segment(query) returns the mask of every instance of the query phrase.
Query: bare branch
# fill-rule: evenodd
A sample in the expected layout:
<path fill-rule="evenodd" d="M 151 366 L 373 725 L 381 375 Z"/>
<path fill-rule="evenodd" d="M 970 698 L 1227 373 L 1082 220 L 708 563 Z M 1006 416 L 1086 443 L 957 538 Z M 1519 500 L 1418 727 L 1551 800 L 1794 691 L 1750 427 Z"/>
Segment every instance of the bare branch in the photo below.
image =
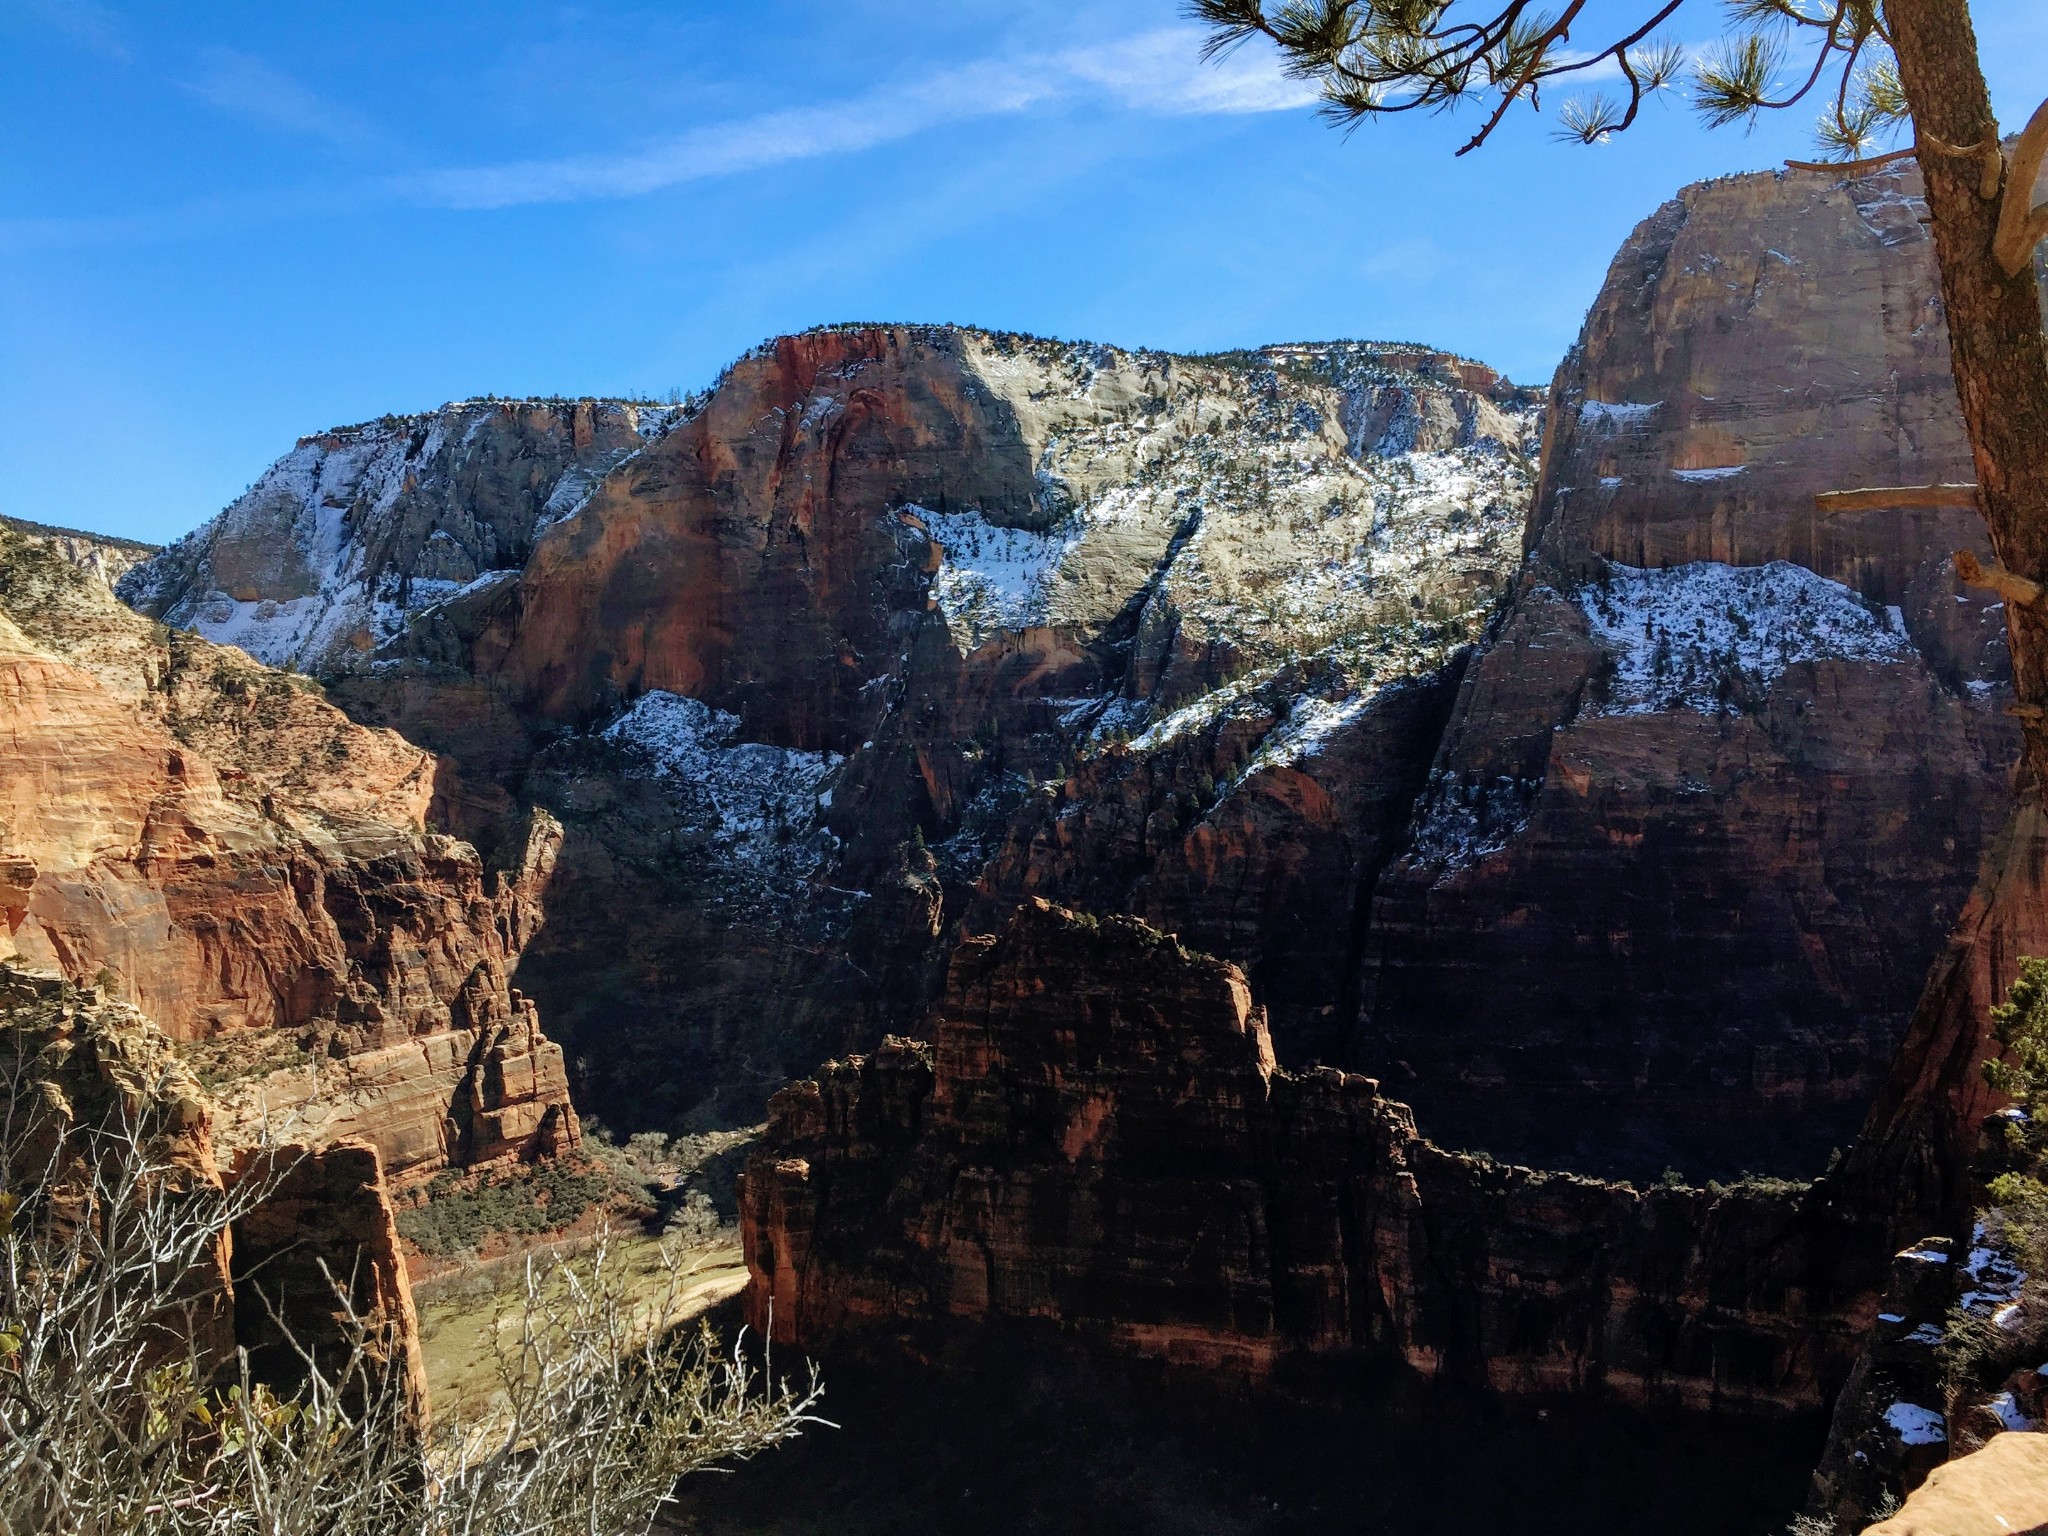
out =
<path fill-rule="evenodd" d="M 450 1423 L 424 1441 L 401 1373 L 390 1369 L 383 1316 L 354 1304 L 348 1283 L 332 1286 L 342 1347 L 299 1350 L 305 1379 L 281 1397 L 217 1328 L 226 1285 L 224 1239 L 233 1221 L 272 1191 L 260 1174 L 225 1188 L 150 1116 L 152 1080 L 122 1078 L 105 1124 L 74 1124 L 75 1105 L 44 1076 L 47 1039 L 0 1011 L 0 1086 L 11 1091 L 0 1131 L 0 1327 L 0 1536 L 129 1532 L 149 1536 L 526 1536 L 548 1530 L 643 1534 L 679 1478 L 729 1458 L 749 1457 L 817 1424 L 818 1383 L 790 1385 L 675 1324 L 683 1279 L 672 1262 L 667 1297 L 645 1306 L 601 1250 L 593 1265 L 536 1265 L 522 1307 L 507 1322 L 522 1372 L 503 1419 Z"/>
<path fill-rule="evenodd" d="M 2048 204 L 2032 205 L 2033 191 L 2048 155 L 2048 101 L 2044 101 L 2032 116 L 2014 148 L 2005 181 L 2005 192 L 1993 245 L 1994 258 L 2008 277 L 2017 277 L 2030 263 L 2035 247 L 2048 237 Z"/>
<path fill-rule="evenodd" d="M 1861 175 L 1915 157 L 1918 153 L 1916 146 L 1861 159 L 1833 162 L 1814 162 L 1788 159 L 1785 164 L 1790 170 L 1832 173 L 1848 176 Z"/>
<path fill-rule="evenodd" d="M 1966 585 L 1995 592 L 2008 603 L 2015 606 L 2031 606 L 2040 599 L 2044 590 L 2040 584 L 2011 571 L 1995 562 L 1987 568 L 1970 550 L 1957 550 L 1952 558 L 1959 579 Z"/>

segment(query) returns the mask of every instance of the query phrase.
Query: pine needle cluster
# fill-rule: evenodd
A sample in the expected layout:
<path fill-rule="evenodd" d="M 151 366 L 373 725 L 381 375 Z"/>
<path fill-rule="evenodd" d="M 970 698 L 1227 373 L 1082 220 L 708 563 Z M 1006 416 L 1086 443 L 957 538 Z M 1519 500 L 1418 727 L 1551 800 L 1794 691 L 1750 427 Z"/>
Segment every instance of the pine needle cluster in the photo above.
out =
<path fill-rule="evenodd" d="M 1621 89 L 1572 95 L 1558 105 L 1556 138 L 1593 145 L 1634 125 L 1646 98 L 1685 83 L 1693 106 L 1711 127 L 1753 122 L 1760 112 L 1793 106 L 1833 82 L 1815 132 L 1823 153 L 1843 160 L 1866 154 L 1878 138 L 1906 121 L 1906 106 L 1877 0 L 1724 0 L 1725 37 L 1693 59 L 1679 42 L 1657 33 L 1689 0 L 1642 0 L 1639 14 L 1599 35 L 1590 49 L 1573 37 L 1588 0 L 1570 0 L 1558 13 L 1538 8 L 1534 0 L 1187 0 L 1186 12 L 1209 29 L 1204 56 L 1213 59 L 1257 38 L 1276 45 L 1285 72 L 1321 86 L 1324 116 L 1345 127 L 1388 114 L 1476 105 L 1487 115 L 1459 154 L 1481 146 L 1518 100 L 1540 111 L 1544 92 L 1567 80 L 1620 75 Z"/>

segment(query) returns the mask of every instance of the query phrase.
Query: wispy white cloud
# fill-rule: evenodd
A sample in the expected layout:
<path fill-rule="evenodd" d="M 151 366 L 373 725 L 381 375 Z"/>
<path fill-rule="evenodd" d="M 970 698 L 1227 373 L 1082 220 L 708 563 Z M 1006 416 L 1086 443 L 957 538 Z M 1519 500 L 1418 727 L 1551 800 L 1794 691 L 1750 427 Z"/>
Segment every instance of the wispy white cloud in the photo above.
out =
<path fill-rule="evenodd" d="M 1210 66 L 1200 60 L 1201 33 L 1192 28 L 1167 28 L 1064 51 L 972 62 L 861 94 L 698 127 L 668 138 L 608 151 L 439 168 L 333 184 L 206 197 L 174 208 L 77 218 L 0 217 L 0 251 L 187 237 L 242 226 L 403 200 L 452 210 L 631 198 L 695 181 L 878 147 L 933 130 L 1064 103 L 1088 103 L 1151 115 L 1237 115 L 1298 109 L 1316 99 L 1314 87 L 1285 77 L 1271 60 L 1244 55 Z M 203 55 L 183 86 L 216 108 L 277 129 L 351 146 L 383 143 L 373 125 L 252 55 L 217 48 Z"/>
<path fill-rule="evenodd" d="M 132 57 L 127 26 L 117 14 L 97 0 L 13 0 L 11 10 L 24 19 L 56 32 L 77 46 L 125 63 Z"/>
<path fill-rule="evenodd" d="M 378 144 L 382 137 L 360 114 L 328 100 L 256 56 L 222 48 L 209 48 L 199 56 L 197 70 L 182 83 L 185 89 L 216 109 L 280 131 L 324 139 L 348 147 Z"/>
<path fill-rule="evenodd" d="M 1101 88 L 1125 105 L 1145 111 L 1180 114 L 1243 114 L 1299 109 L 1320 99 L 1314 84 L 1286 76 L 1270 53 L 1237 52 L 1213 64 L 1201 61 L 1202 32 L 1189 28 L 1167 28 L 1144 33 L 1091 48 L 1072 50 L 1056 56 L 1055 68 L 1078 81 Z"/>
<path fill-rule="evenodd" d="M 1173 27 L 1061 53 L 977 62 L 857 96 L 705 126 L 635 149 L 433 170 L 412 175 L 401 184 L 408 195 L 440 207 L 479 208 L 631 197 L 696 180 L 875 147 L 943 126 L 1022 112 L 1054 101 L 1095 97 L 1137 112 L 1177 114 L 1240 114 L 1295 109 L 1317 99 L 1314 87 L 1286 78 L 1271 61 L 1244 56 L 1213 67 L 1200 62 L 1200 32 Z"/>
<path fill-rule="evenodd" d="M 940 124 L 1021 111 L 1053 95 L 1051 86 L 1030 74 L 989 63 L 947 71 L 918 83 L 809 107 L 788 109 L 699 128 L 643 148 L 421 172 L 401 184 L 424 201 L 457 208 L 493 208 L 519 204 L 630 197 L 691 181 L 826 155 L 853 152 L 898 140 Z"/>

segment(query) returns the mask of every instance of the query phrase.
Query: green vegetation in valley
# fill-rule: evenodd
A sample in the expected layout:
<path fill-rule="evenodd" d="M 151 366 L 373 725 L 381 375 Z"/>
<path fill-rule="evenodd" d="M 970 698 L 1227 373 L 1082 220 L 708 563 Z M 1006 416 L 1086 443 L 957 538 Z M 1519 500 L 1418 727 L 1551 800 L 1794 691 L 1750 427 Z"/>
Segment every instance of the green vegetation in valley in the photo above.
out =
<path fill-rule="evenodd" d="M 401 1235 L 429 1256 L 448 1258 L 476 1255 L 495 1237 L 534 1237 L 567 1229 L 595 1206 L 644 1198 L 644 1191 L 621 1180 L 613 1169 L 590 1162 L 578 1163 L 565 1158 L 538 1167 L 478 1175 L 444 1172 L 429 1182 L 424 1202 L 397 1215 Z"/>

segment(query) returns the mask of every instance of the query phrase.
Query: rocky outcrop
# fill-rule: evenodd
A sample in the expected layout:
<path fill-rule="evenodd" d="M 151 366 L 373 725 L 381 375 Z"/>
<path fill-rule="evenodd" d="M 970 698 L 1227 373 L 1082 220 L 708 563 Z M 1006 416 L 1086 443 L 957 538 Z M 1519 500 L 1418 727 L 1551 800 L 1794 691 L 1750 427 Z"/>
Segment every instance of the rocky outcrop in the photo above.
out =
<path fill-rule="evenodd" d="M 112 536 L 43 524 L 13 517 L 0 516 L 0 525 L 31 541 L 45 546 L 67 563 L 87 572 L 112 588 L 128 570 L 158 554 L 159 546 Z"/>
<path fill-rule="evenodd" d="M 929 1045 L 897 1040 L 781 1092 L 741 1193 L 750 1321 L 807 1347 L 857 1329 L 998 1316 L 1047 1318 L 1141 1354 L 1261 1374 L 1292 1353 L 1353 1355 L 1511 1394 L 1584 1391 L 1638 1404 L 1740 1412 L 1815 1410 L 1841 1380 L 1874 1304 L 1863 1248 L 1822 1191 L 1790 1186 L 1639 1189 L 1447 1152 L 1417 1135 L 1411 1115 L 1366 1079 L 1327 1068 L 1296 1076 L 1279 1070 L 1244 974 L 1125 918 L 1094 921 L 1032 901 L 1001 934 L 967 940 L 954 956 Z"/>
<path fill-rule="evenodd" d="M 317 1147 L 298 1145 L 244 1150 L 236 1156 L 233 1178 L 258 1181 L 266 1194 L 233 1226 L 232 1269 L 236 1339 L 257 1378 L 285 1391 L 295 1390 L 312 1368 L 335 1374 L 340 1363 L 360 1356 L 369 1382 L 395 1376 L 408 1421 L 424 1427 L 430 1404 L 418 1320 L 392 1205 L 377 1148 L 365 1140 L 340 1140 Z"/>
<path fill-rule="evenodd" d="M 47 1229 L 66 1238 L 92 1219 L 94 1189 L 130 1177 L 167 1200 L 221 1197 L 225 1187 L 217 1160 L 211 1109 L 203 1090 L 160 1031 L 132 1006 L 0 957 L 0 1070 L 7 1084 L 7 1110 L 0 1124 L 0 1166 L 13 1218 L 48 1222 Z M 205 1368 L 225 1369 L 233 1358 L 235 1318 L 229 1267 L 231 1239 L 223 1232 L 195 1273 L 178 1284 L 181 1313 L 165 1330 Z"/>
<path fill-rule="evenodd" d="M 1870 1335 L 1833 1406 L 1829 1439 L 1815 1476 L 1810 1505 L 1816 1517 L 1828 1520 L 1831 1528 L 1863 1529 L 1886 1503 L 1917 1486 L 1950 1455 L 1947 1378 L 1941 1345 L 1964 1259 L 1953 1239 L 1931 1236 L 1895 1254 L 1887 1287 Z"/>
<path fill-rule="evenodd" d="M 966 706 L 994 686 L 1020 700 L 1098 693 L 1124 669 L 1096 651 L 1120 616 L 1139 631 L 1128 697 L 1184 700 L 1237 673 L 1248 660 L 1302 649 L 1303 626 L 1357 621 L 1331 572 L 1300 572 L 1304 514 L 1339 520 L 1308 546 L 1370 541 L 1383 480 L 1373 461 L 1439 454 L 1437 497 L 1472 520 L 1505 485 L 1485 474 L 1492 457 L 1520 446 L 1526 399 L 1487 370 L 1433 353 L 1361 346 L 1273 349 L 1236 360 L 1179 358 L 933 327 L 835 329 L 780 339 L 735 365 L 701 407 L 541 537 L 516 586 L 497 598 L 468 659 L 547 720 L 588 720 L 652 689 L 693 697 L 739 715 L 752 737 L 803 750 L 850 751 L 880 719 L 875 678 L 886 674 L 930 599 L 962 658 L 997 676 L 968 680 Z M 1445 593 L 1498 578 L 1469 556 L 1438 582 Z"/>
<path fill-rule="evenodd" d="M 1129 914 L 1243 965 L 1268 1016 L 1283 1058 L 1296 1063 L 1342 1060 L 1355 1010 L 1369 895 L 1381 869 L 1406 846 L 1406 824 L 1456 692 L 1457 663 L 1381 690 L 1345 711 L 1313 752 L 1283 758 L 1267 745 L 1289 726 L 1292 701 L 1286 686 L 1251 693 L 1235 707 L 1159 743 L 1110 744 L 1077 764 L 1070 778 L 1023 802 L 1011 818 L 1004 842 L 983 870 L 968 925 L 994 927 L 1025 897 L 1040 897 L 1086 911 Z"/>
<path fill-rule="evenodd" d="M 1933 1471 L 1924 1484 L 1908 1497 L 1898 1514 L 1865 1528 L 1866 1536 L 2018 1536 L 2048 1530 L 2048 1436 L 2022 1434 L 2000 1435 L 1981 1449 Z"/>
<path fill-rule="evenodd" d="M 505 1019 L 482 1026 L 434 1031 L 336 1058 L 301 1052 L 291 1065 L 229 1078 L 220 1088 L 227 1123 L 237 1141 L 252 1141 L 265 1129 L 316 1145 L 358 1139 L 376 1147 L 385 1165 L 412 1182 L 445 1166 L 473 1168 L 552 1157 L 573 1149 L 580 1141 L 561 1047 L 542 1034 L 534 1005 L 514 988 Z"/>
<path fill-rule="evenodd" d="M 309 685 L 189 636 L 170 635 L 120 606 L 102 584 L 40 544 L 0 529 L 0 958 L 12 955 L 134 1001 L 253 1109 L 286 1108 L 343 1079 L 320 1111 L 379 1144 L 393 1173 L 428 1173 L 448 1162 L 527 1156 L 576 1139 L 559 1052 L 540 1038 L 532 1010 L 509 989 L 509 970 L 540 921 L 539 902 L 559 833 L 540 815 L 502 867 L 487 870 L 472 847 L 424 828 L 435 760 L 389 733 L 356 727 Z M 280 1053 L 312 1064 L 271 1086 L 260 1069 Z"/>
<path fill-rule="evenodd" d="M 179 1318 L 173 1328 L 200 1367 L 227 1385 L 241 1380 L 237 1349 L 246 1350 L 251 1378 L 282 1392 L 297 1388 L 311 1358 L 332 1370 L 361 1348 L 369 1382 L 395 1371 L 408 1417 L 423 1425 L 428 1404 L 416 1316 L 378 1153 L 369 1142 L 243 1148 L 229 1157 L 216 1107 L 166 1036 L 135 1007 L 52 975 L 0 959 L 0 1038 L 11 1096 L 1 1153 L 11 1195 L 60 1202 L 88 1185 L 85 1158 L 100 1158 L 115 1179 L 145 1174 L 166 1199 L 201 1191 L 227 1202 L 235 1217 L 213 1248 L 213 1261 L 182 1285 Z M 133 1138 L 146 1162 L 128 1167 L 119 1148 Z"/>
<path fill-rule="evenodd" d="M 245 494 L 207 524 L 128 572 L 120 582 L 121 596 L 149 616 L 240 648 L 270 665 L 329 675 L 362 663 L 416 614 L 473 591 L 524 560 L 541 528 L 574 512 L 600 478 L 673 423 L 681 408 L 618 400 L 491 400 L 458 401 L 426 415 L 386 417 L 304 438 Z"/>
<path fill-rule="evenodd" d="M 1668 1162 L 1696 1175 L 1753 1168 L 1810 1173 L 1853 1136 L 1885 1074 L 1926 976 L 2012 803 L 2006 775 L 2018 738 L 2000 712 L 2007 672 L 2000 611 L 1954 581 L 1949 551 L 1985 548 L 1981 525 L 1967 511 L 1815 513 L 1816 491 L 1971 479 L 1914 170 L 1843 180 L 1781 173 L 1736 177 L 1690 187 L 1639 227 L 1619 255 L 1551 394 L 1528 570 L 1494 637 L 1469 669 L 1414 829 L 1414 849 L 1378 888 L 1353 1063 L 1395 1082 L 1433 1134 L 1509 1154 L 1646 1177 Z"/>

